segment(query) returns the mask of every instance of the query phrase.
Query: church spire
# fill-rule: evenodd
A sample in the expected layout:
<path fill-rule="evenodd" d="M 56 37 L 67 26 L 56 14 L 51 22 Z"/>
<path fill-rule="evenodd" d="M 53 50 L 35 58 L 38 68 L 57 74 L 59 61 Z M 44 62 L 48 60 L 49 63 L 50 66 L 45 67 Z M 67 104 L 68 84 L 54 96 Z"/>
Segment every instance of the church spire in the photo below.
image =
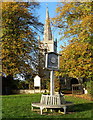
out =
<path fill-rule="evenodd" d="M 48 42 L 46 41 L 52 41 L 52 34 L 50 24 L 50 20 L 49 15 L 48 6 L 46 9 L 46 19 L 44 29 L 44 41 Z"/>

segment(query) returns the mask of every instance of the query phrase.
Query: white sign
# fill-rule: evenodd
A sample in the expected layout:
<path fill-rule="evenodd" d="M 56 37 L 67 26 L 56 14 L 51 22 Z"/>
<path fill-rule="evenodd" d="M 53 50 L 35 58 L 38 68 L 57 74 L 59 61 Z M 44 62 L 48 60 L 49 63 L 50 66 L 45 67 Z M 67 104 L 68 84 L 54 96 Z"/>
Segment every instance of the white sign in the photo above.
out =
<path fill-rule="evenodd" d="M 40 87 L 40 81 L 41 79 L 37 74 L 34 78 L 34 87 Z"/>

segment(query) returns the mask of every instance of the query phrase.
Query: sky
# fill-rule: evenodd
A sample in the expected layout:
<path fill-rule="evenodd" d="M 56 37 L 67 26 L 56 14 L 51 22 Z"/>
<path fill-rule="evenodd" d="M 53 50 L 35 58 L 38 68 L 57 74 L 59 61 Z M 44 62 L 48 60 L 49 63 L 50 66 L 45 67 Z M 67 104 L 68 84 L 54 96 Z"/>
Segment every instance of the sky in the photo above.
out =
<path fill-rule="evenodd" d="M 58 3 L 56 2 L 40 2 L 40 7 L 38 11 L 40 23 L 41 21 L 44 25 L 45 21 L 46 15 L 46 8 L 47 6 L 49 10 L 49 14 L 50 18 L 55 16 L 56 14 L 56 8 Z M 58 53 L 61 49 L 60 48 L 61 43 L 62 44 L 64 43 L 61 41 L 59 41 L 60 37 L 58 33 L 58 32 L 59 31 L 54 28 L 52 28 L 52 33 L 55 40 L 57 37 L 58 43 L 58 48 L 57 46 Z M 41 36 L 41 41 L 43 38 L 43 36 Z"/>
<path fill-rule="evenodd" d="M 40 9 L 39 10 L 40 14 L 40 18 L 43 23 L 45 23 L 46 9 L 47 6 L 49 10 L 49 13 L 50 17 L 54 17 L 55 13 L 56 15 L 55 11 L 57 3 L 58 2 L 40 2 Z"/>

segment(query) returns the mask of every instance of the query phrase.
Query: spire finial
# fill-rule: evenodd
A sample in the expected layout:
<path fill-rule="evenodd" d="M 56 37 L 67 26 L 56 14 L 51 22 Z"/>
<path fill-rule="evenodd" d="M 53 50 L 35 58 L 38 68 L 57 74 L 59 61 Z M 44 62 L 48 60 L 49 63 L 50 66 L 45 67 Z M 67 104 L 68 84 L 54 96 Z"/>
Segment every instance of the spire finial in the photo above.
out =
<path fill-rule="evenodd" d="M 47 8 L 48 7 L 48 3 L 46 3 Z"/>
<path fill-rule="evenodd" d="M 48 7 L 46 9 L 46 17 L 44 29 L 44 40 L 47 41 L 51 40 L 52 42 L 52 33 L 51 29 L 50 22 L 49 14 Z"/>
<path fill-rule="evenodd" d="M 46 3 L 46 11 L 48 11 L 48 3 Z"/>

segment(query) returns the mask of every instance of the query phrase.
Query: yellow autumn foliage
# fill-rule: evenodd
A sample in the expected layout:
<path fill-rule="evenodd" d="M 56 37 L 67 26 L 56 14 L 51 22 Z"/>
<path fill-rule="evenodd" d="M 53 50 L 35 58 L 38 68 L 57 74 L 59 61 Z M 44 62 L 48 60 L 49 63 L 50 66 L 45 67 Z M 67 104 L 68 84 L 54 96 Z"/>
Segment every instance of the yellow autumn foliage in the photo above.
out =
<path fill-rule="evenodd" d="M 35 51 L 37 51 L 37 45 L 36 34 L 37 32 L 35 28 L 37 28 L 39 29 L 42 24 L 38 22 L 37 16 L 34 11 L 39 4 L 35 2 L 36 3 L 21 2 L 17 2 L 13 1 L 15 2 L 2 2 L 2 8 L 1 6 L 2 12 L 2 44 L 1 42 L 2 50 L 2 72 L 7 75 L 5 76 L 11 75 L 15 75 L 19 73 L 20 74 L 31 74 L 32 70 L 31 61 L 35 61 Z M 32 55 L 32 56 L 30 55 L 31 53 Z"/>
<path fill-rule="evenodd" d="M 59 39 L 63 40 L 69 38 L 69 45 L 62 47 L 62 51 L 61 52 L 62 56 L 60 58 L 60 72 L 57 73 L 57 75 L 61 75 L 63 76 L 67 75 L 71 77 L 79 78 L 83 78 L 84 77 L 92 79 L 93 77 L 93 62 L 92 64 L 93 58 L 93 33 L 92 35 L 93 29 L 93 17 L 92 12 L 93 2 L 70 2 L 68 3 L 59 3 L 57 9 L 56 8 L 57 16 L 52 19 L 54 23 L 54 27 L 55 26 L 59 28 L 60 28 L 60 34 L 64 35 Z"/>

